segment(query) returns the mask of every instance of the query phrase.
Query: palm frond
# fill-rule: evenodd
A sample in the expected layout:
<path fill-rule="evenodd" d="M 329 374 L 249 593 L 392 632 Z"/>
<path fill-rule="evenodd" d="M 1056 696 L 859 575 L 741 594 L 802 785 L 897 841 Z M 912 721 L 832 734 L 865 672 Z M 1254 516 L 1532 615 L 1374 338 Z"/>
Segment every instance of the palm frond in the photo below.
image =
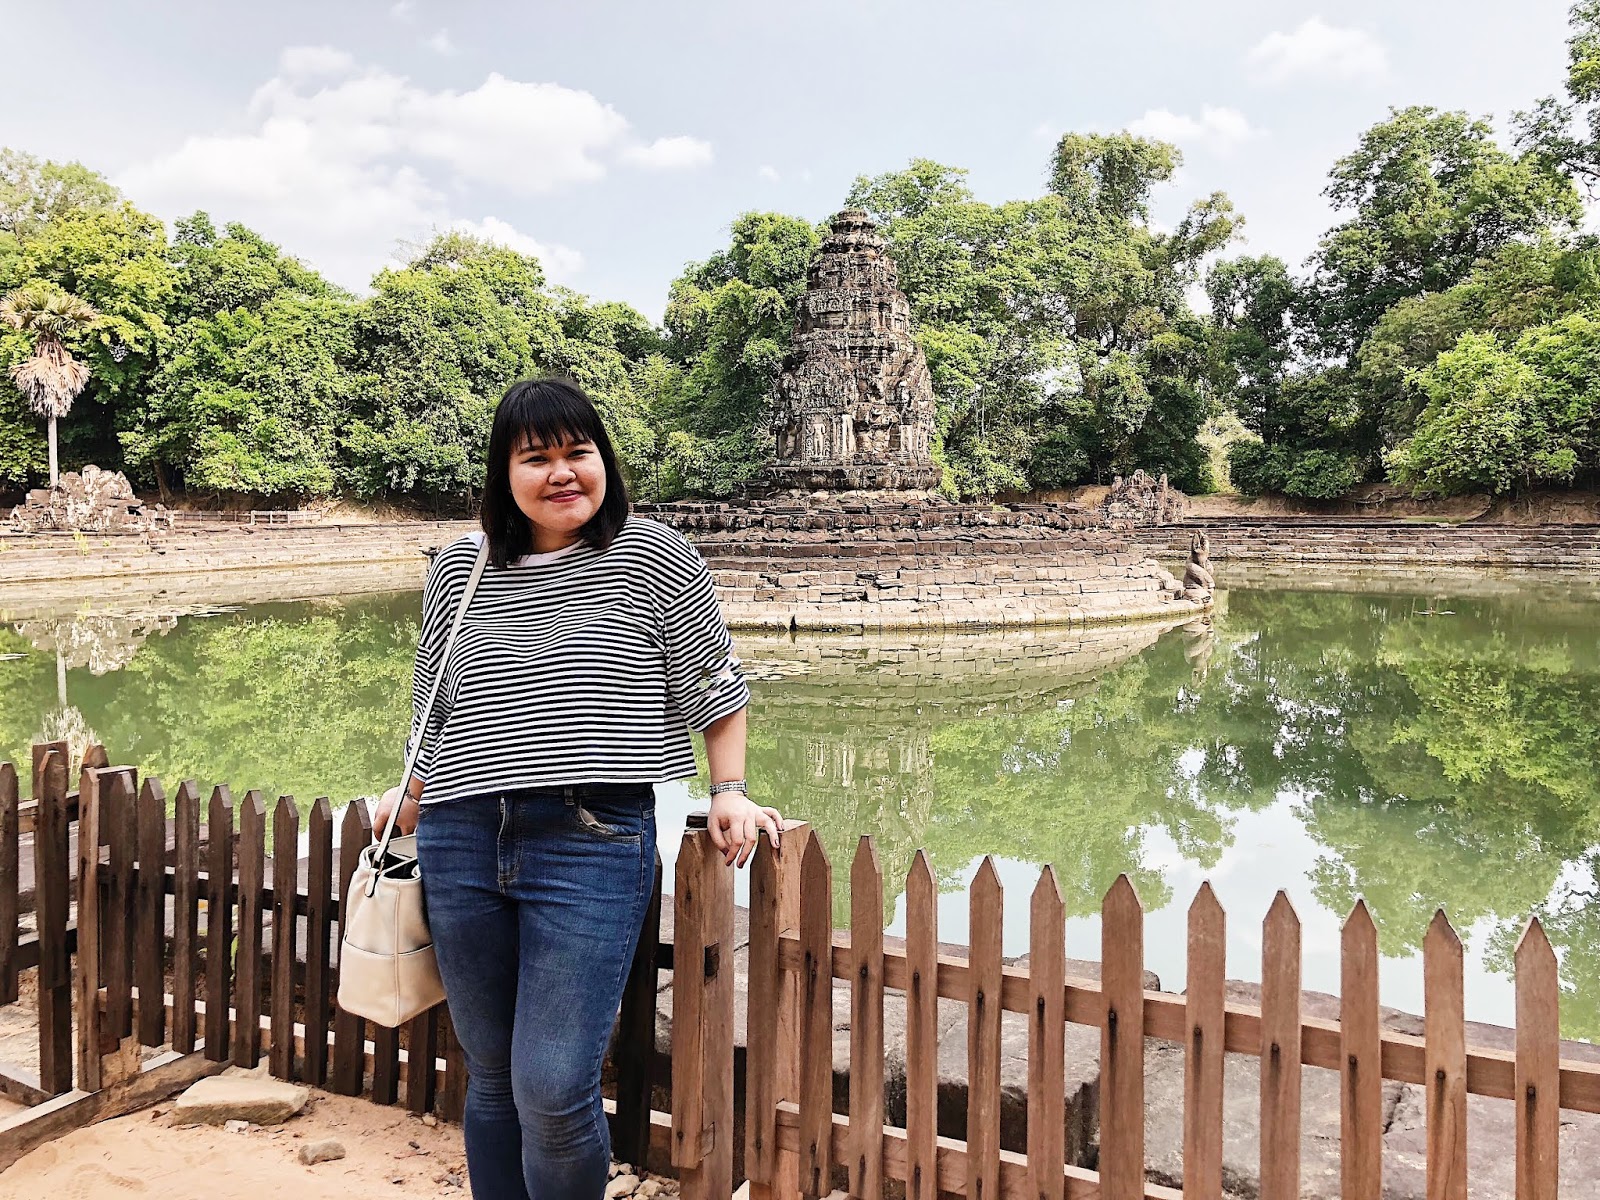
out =
<path fill-rule="evenodd" d="M 13 365 L 8 372 L 31 409 L 45 417 L 64 417 L 89 380 L 90 372 L 86 366 L 73 358 L 58 341 L 41 339 L 31 357 Z"/>
<path fill-rule="evenodd" d="M 49 339 L 60 340 L 87 329 L 98 320 L 99 314 L 93 306 L 76 296 L 44 281 L 33 281 L 8 293 L 0 302 L 0 319 L 13 328 Z"/>

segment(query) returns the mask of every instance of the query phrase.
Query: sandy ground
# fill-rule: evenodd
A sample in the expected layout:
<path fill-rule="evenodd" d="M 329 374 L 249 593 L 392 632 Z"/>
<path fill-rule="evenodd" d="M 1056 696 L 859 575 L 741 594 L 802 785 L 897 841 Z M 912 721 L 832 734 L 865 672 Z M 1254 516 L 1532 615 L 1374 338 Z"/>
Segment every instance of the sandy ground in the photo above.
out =
<path fill-rule="evenodd" d="M 460 1127 L 442 1123 L 432 1127 L 401 1109 L 374 1105 L 368 1101 L 314 1091 L 305 1111 L 282 1126 L 231 1133 L 216 1127 L 177 1128 L 170 1124 L 168 1103 L 81 1129 L 33 1151 L 0 1175 L 0 1200 L 128 1200 L 141 1196 L 172 1200 L 348 1200 L 355 1196 L 467 1198 L 465 1159 Z M 297 1159 L 301 1144 L 336 1137 L 348 1150 L 345 1159 L 305 1167 Z"/>

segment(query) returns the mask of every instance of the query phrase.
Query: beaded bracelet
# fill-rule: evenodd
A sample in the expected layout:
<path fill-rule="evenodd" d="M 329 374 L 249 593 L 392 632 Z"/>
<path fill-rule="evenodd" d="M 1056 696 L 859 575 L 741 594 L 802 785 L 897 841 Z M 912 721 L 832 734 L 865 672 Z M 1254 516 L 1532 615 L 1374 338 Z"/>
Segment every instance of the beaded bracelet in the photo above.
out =
<path fill-rule="evenodd" d="M 744 795 L 748 798 L 748 789 L 745 779 L 714 782 L 710 788 L 710 794 L 714 796 L 726 792 L 737 792 Z"/>

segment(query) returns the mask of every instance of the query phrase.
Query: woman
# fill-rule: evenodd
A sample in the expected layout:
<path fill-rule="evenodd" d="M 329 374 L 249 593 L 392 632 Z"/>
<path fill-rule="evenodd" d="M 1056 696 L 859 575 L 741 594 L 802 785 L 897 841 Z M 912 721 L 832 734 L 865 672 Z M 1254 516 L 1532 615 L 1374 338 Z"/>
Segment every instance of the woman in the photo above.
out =
<path fill-rule="evenodd" d="M 599 1091 L 601 1063 L 652 887 L 655 850 L 654 783 L 697 774 L 689 730 L 703 732 L 712 782 L 710 837 L 729 863 L 747 861 L 763 828 L 777 845 L 780 815 L 749 800 L 743 780 L 748 692 L 703 559 L 680 533 L 632 515 L 611 443 L 592 403 L 572 382 L 546 378 L 511 386 L 496 411 L 489 444 L 481 529 L 441 550 L 429 571 L 413 685 L 413 737 L 424 738 L 415 778 L 398 811 L 399 831 L 415 828 L 429 920 L 453 1023 L 470 1070 L 464 1128 L 471 1187 L 476 1200 L 600 1200 L 606 1183 L 611 1143 Z M 449 663 L 438 661 L 470 570 L 486 538 L 488 562 Z M 435 712 L 422 728 L 421 709 L 438 671 L 446 672 Z M 398 787 L 385 795 L 374 820 L 380 830 L 400 796 Z"/>

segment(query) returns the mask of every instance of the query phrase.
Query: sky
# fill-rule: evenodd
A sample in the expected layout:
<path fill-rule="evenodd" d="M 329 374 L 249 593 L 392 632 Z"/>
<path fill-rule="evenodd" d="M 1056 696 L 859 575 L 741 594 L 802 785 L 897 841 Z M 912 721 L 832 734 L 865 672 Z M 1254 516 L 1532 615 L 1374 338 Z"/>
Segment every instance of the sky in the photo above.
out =
<path fill-rule="evenodd" d="M 136 204 L 170 221 L 204 207 L 219 222 L 241 220 L 355 292 L 434 231 L 456 226 L 539 256 L 551 281 L 661 317 L 673 278 L 724 246 L 740 212 L 772 209 L 819 222 L 840 207 L 854 178 L 899 169 L 918 156 L 966 169 L 977 197 L 992 203 L 1042 194 L 1053 144 L 1061 133 L 1130 130 L 1176 142 L 1185 164 L 1155 198 L 1154 221 L 1174 225 L 1193 199 L 1224 190 L 1246 219 L 1231 253 L 1276 254 L 1298 267 L 1337 218 L 1321 195 L 1330 165 L 1393 106 L 1427 104 L 1490 118 L 1505 141 L 1510 113 L 1562 88 L 1566 55 L 1566 0 L 1345 0 L 1339 5 L 1257 0 L 1127 0 L 1119 4 L 928 0 L 662 0 L 489 3 L 478 0 L 275 0 L 269 3 L 0 0 L 7 55 L 0 144 L 52 159 L 76 159 L 105 174 Z"/>

